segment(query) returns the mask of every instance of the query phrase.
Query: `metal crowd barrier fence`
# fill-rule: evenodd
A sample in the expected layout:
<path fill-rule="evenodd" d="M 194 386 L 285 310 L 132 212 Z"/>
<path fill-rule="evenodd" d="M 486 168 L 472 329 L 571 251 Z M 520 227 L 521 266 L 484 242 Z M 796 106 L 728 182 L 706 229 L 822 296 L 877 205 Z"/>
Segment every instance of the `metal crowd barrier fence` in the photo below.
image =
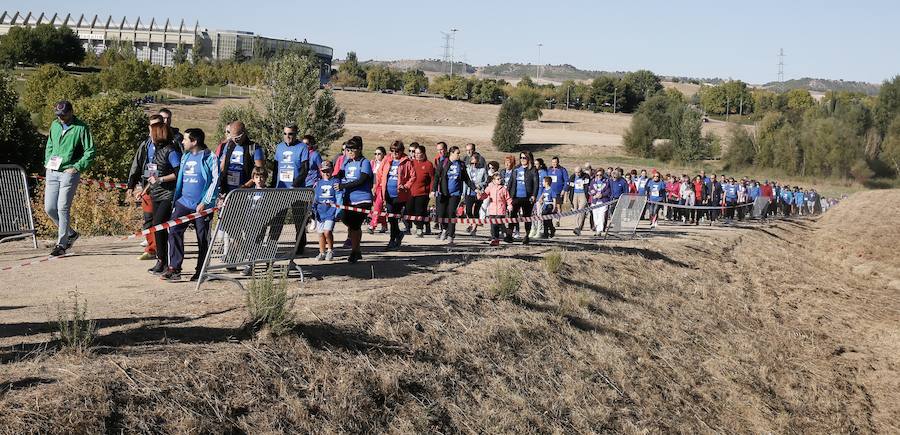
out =
<path fill-rule="evenodd" d="M 301 189 L 237 189 L 228 193 L 220 210 L 207 255 L 203 262 L 197 290 L 204 281 L 220 279 L 231 281 L 242 287 L 239 281 L 220 272 L 224 270 L 261 263 L 271 264 L 277 261 L 287 261 L 290 265 L 300 248 L 300 235 L 304 231 L 309 217 L 314 194 L 313 189 L 303 188 Z"/>
<path fill-rule="evenodd" d="M 772 197 L 761 196 L 756 198 L 753 203 L 753 206 L 750 214 L 751 219 L 763 219 L 767 218 L 769 207 L 772 202 Z"/>
<path fill-rule="evenodd" d="M 647 204 L 647 197 L 643 195 L 630 194 L 626 194 L 619 197 L 617 203 L 615 203 L 607 230 L 607 236 L 612 235 L 617 235 L 630 234 L 634 236 L 644 210 Z"/>
<path fill-rule="evenodd" d="M 3 164 L 0 168 L 0 243 L 5 241 L 31 237 L 34 249 L 37 249 L 36 233 L 27 182 L 27 177 L 23 168 L 17 165 Z"/>

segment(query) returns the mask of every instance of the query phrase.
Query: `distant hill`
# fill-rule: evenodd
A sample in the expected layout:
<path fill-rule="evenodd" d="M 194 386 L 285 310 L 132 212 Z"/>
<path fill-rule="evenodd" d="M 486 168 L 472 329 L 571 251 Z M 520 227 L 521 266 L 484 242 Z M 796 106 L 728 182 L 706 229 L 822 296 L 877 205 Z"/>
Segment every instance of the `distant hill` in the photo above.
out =
<path fill-rule="evenodd" d="M 868 95 L 877 95 L 880 89 L 880 85 L 864 82 L 809 78 L 802 78 L 789 80 L 784 82 L 784 90 L 799 89 L 803 89 L 815 92 L 840 91 L 846 91 L 862 93 Z M 771 89 L 778 89 L 780 82 L 770 82 L 763 85 L 764 88 Z"/>
<path fill-rule="evenodd" d="M 602 76 L 613 76 L 620 77 L 626 73 L 623 71 L 604 71 L 582 70 L 568 64 L 561 65 L 542 65 L 541 77 L 545 79 L 561 81 L 568 80 L 590 80 Z M 495 65 L 490 65 L 478 67 L 478 71 L 481 75 L 490 76 L 514 78 L 520 78 L 526 75 L 533 78 L 537 75 L 537 66 L 532 64 L 510 63 Z"/>
<path fill-rule="evenodd" d="M 359 63 L 363 66 L 368 65 L 384 65 L 393 69 L 404 70 L 420 70 L 426 72 L 431 72 L 440 73 L 444 72 L 448 73 L 450 65 L 439 59 L 424 59 L 420 60 L 410 59 L 404 60 L 390 60 L 386 61 L 374 60 L 370 60 Z M 454 62 L 453 67 L 454 73 L 461 73 L 464 71 L 468 74 L 472 74 L 476 72 L 476 68 L 469 64 L 461 62 Z"/>

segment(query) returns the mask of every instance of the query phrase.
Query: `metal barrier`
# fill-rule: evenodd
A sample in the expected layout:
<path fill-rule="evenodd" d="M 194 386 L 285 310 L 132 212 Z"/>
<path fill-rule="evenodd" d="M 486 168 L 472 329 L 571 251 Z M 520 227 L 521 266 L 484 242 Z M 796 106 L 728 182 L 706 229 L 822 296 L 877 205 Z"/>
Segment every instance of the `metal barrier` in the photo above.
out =
<path fill-rule="evenodd" d="M 763 219 L 767 218 L 767 215 L 772 198 L 770 197 L 761 196 L 756 198 L 753 204 L 750 217 L 753 219 Z"/>
<path fill-rule="evenodd" d="M 217 217 L 217 222 L 207 254 L 203 264 L 197 286 L 206 281 L 219 279 L 231 281 L 242 287 L 239 281 L 231 277 L 215 272 L 258 263 L 272 264 L 277 261 L 293 261 L 300 246 L 299 235 L 305 230 L 314 196 L 312 189 L 301 189 L 237 189 L 229 192 Z"/>
<path fill-rule="evenodd" d="M 607 232 L 607 235 L 621 235 L 629 232 L 633 236 L 640 221 L 641 216 L 647 203 L 647 197 L 643 195 L 627 194 L 620 197 L 614 207 Z"/>
<path fill-rule="evenodd" d="M 27 182 L 27 177 L 23 168 L 17 165 L 3 164 L 0 168 L 0 243 L 5 241 L 31 237 L 35 249 L 37 249 L 36 233 Z"/>

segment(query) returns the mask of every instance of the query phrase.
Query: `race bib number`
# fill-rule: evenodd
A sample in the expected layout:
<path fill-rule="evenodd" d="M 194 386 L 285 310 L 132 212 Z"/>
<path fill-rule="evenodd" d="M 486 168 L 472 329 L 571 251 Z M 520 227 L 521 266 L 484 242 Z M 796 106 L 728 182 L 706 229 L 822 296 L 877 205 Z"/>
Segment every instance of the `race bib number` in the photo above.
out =
<path fill-rule="evenodd" d="M 576 180 L 575 183 L 575 187 L 578 189 L 583 189 L 586 183 L 586 181 L 584 180 Z"/>
<path fill-rule="evenodd" d="M 237 171 L 228 171 L 227 178 L 227 182 L 229 186 L 239 186 L 241 183 L 241 173 Z"/>
<path fill-rule="evenodd" d="M 148 164 L 147 163 L 146 170 L 146 175 L 145 173 L 146 178 L 154 177 L 158 177 L 158 172 L 157 165 L 152 163 Z"/>
<path fill-rule="evenodd" d="M 60 167 L 62 162 L 62 158 L 58 156 L 51 156 L 46 165 L 46 168 L 51 170 L 58 171 Z"/>
<path fill-rule="evenodd" d="M 557 183 L 557 175 L 550 175 L 552 183 Z"/>
<path fill-rule="evenodd" d="M 285 183 L 292 183 L 294 175 L 294 172 L 291 170 L 283 170 L 279 172 L 279 181 Z"/>
<path fill-rule="evenodd" d="M 660 192 L 658 188 L 651 188 L 650 192 L 651 194 L 651 196 L 658 197 Z"/>

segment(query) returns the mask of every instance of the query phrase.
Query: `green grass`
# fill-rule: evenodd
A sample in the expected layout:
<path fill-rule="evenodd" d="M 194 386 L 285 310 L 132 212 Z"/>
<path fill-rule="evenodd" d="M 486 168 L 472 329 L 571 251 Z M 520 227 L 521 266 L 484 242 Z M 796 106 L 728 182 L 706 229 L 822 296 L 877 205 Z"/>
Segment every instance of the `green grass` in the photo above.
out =
<path fill-rule="evenodd" d="M 87 303 L 79 301 L 79 293 L 76 291 L 70 293 L 68 305 L 61 302 L 57 302 L 57 317 L 55 323 L 55 330 L 63 349 L 71 349 L 77 352 L 83 352 L 88 350 L 93 343 L 96 336 L 96 322 L 87 318 Z"/>
<path fill-rule="evenodd" d="M 202 98 L 237 97 L 251 97 L 255 91 L 253 89 L 241 86 L 232 85 L 218 86 L 220 85 L 203 86 L 189 88 L 169 88 L 163 89 L 159 92 L 170 94 L 170 97 L 179 97 L 174 94 L 183 94 L 191 97 Z"/>

